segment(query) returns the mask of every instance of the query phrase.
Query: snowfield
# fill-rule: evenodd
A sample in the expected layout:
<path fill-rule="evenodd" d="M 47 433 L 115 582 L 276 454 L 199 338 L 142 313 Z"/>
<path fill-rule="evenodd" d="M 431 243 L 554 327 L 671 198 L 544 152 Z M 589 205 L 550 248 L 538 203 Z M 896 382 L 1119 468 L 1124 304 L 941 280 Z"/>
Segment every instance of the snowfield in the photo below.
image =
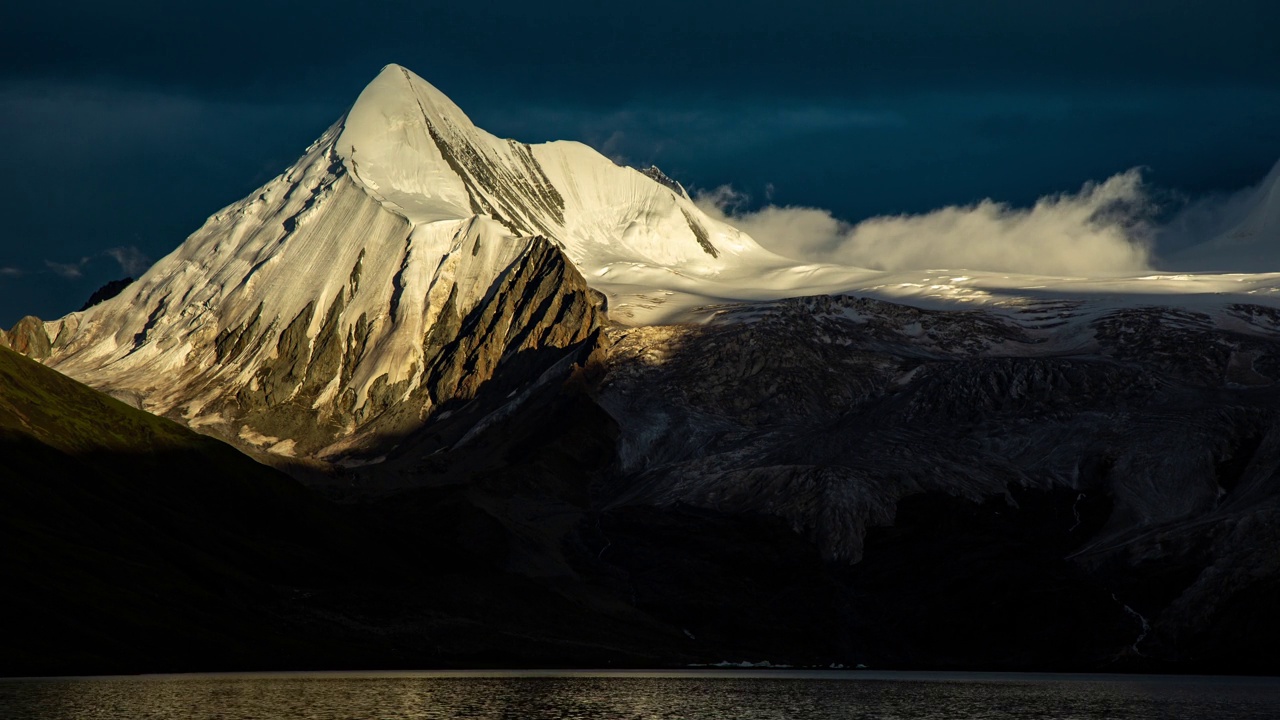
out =
<path fill-rule="evenodd" d="M 1213 310 L 1236 302 L 1280 306 L 1280 274 L 1187 273 L 1097 278 L 1046 277 L 957 268 L 886 272 L 832 264 L 802 263 L 769 251 L 745 233 L 703 212 L 678 183 L 658 174 L 619 166 L 587 146 L 573 141 L 531 145 L 495 137 L 476 126 L 441 92 L 403 67 L 389 64 L 363 92 L 349 112 L 316 141 L 295 165 L 243 200 L 223 209 L 115 299 L 45 324 L 55 346 L 50 366 L 154 412 L 179 416 L 195 427 L 214 422 L 229 387 L 262 395 L 269 375 L 278 386 L 303 368 L 279 367 L 288 352 L 306 354 L 333 337 L 349 356 L 310 402 L 315 409 L 334 403 L 350 389 L 354 408 L 365 407 L 373 387 L 406 398 L 415 390 L 429 361 L 423 345 L 446 307 L 463 315 L 483 302 L 496 278 L 529 252 L 536 236 L 559 247 L 591 288 L 605 295 L 610 320 L 630 327 L 748 318 L 727 308 L 800 296 L 851 293 L 932 308 L 976 308 L 1018 312 L 1047 300 L 1083 301 L 1082 317 L 1103 309 L 1172 304 Z M 1272 173 L 1242 225 L 1199 251 L 1249 253 L 1271 248 L 1280 216 L 1280 173 Z M 245 425 L 233 436 L 275 438 Z M 283 441 L 270 446 L 285 454 L 294 448 Z"/>

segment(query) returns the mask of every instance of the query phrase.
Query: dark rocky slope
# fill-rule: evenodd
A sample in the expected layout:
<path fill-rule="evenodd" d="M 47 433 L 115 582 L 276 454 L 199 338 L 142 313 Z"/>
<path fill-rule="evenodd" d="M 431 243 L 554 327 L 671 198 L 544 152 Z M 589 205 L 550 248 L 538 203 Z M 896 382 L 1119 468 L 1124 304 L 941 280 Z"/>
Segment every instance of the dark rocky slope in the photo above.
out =
<path fill-rule="evenodd" d="M 94 291 L 81 307 L 79 311 L 83 311 L 112 298 L 117 295 L 135 281 L 133 277 L 127 277 L 109 281 Z"/>
<path fill-rule="evenodd" d="M 581 588 L 571 592 L 486 564 L 467 510 L 455 515 L 446 504 L 421 516 L 336 506 L 274 470 L 258 464 L 227 445 L 125 405 L 6 350 L 0 349 L 0 572 L 5 577 L 0 674 L 63 674 L 267 669 L 452 666 L 462 664 L 659 663 L 672 652 L 652 636 L 661 625 L 601 594 L 596 613 L 583 613 Z"/>
<path fill-rule="evenodd" d="M 602 588 L 686 634 L 694 658 L 721 651 L 726 659 L 768 658 L 776 662 L 863 662 L 877 666 L 1042 669 L 1162 669 L 1270 672 L 1276 668 L 1258 649 L 1280 637 L 1280 628 L 1258 609 L 1274 594 L 1280 433 L 1280 343 L 1273 311 L 1248 305 L 1206 314 L 1166 308 L 1092 308 L 1069 304 L 1029 306 L 1020 313 L 932 312 L 857 297 L 820 297 L 735 309 L 720 322 L 702 326 L 611 328 L 579 362 L 495 423 L 427 426 L 430 445 L 406 443 L 389 462 L 355 472 L 350 480 L 363 490 L 416 484 L 432 488 L 397 492 L 383 502 L 426 514 L 439 502 L 475 508 L 505 533 L 492 562 L 530 577 L 563 577 Z"/>
<path fill-rule="evenodd" d="M 385 543 L 365 520 L 337 509 L 287 477 L 254 462 L 227 445 L 125 405 L 6 350 L 0 349 L 0 561 L 5 579 L 4 650 L 0 671 L 10 673 L 112 672 L 306 663 L 323 642 L 298 631 L 318 619 L 295 617 L 288 607 L 297 596 L 401 572 L 406 559 L 384 552 Z"/>
<path fill-rule="evenodd" d="M 933 312 L 858 298 L 812 298 L 740 308 L 708 326 L 629 329 L 602 326 L 586 295 L 552 262 L 536 273 L 518 272 L 448 333 L 436 372 L 450 388 L 467 387 L 429 420 L 386 434 L 380 462 L 333 469 L 321 487 L 347 504 L 331 505 L 236 455 L 234 472 L 206 460 L 230 449 L 186 433 L 177 445 L 111 446 L 103 452 L 63 447 L 49 437 L 77 437 L 107 400 L 58 377 L 60 405 L 12 391 L 49 371 L 19 359 L 3 412 L 12 461 L 4 526 L 15 548 L 40 548 L 31 562 L 11 553 L 5 561 L 30 588 L 24 668 L 406 667 L 516 665 L 667 666 L 732 661 L 926 668 L 1275 672 L 1265 649 L 1280 638 L 1270 605 L 1277 598 L 1280 344 L 1272 311 L 1239 305 L 1214 314 L 1148 308 L 1089 311 L 1073 305 L 1028 307 L 1024 313 Z M 175 426 L 130 410 L 139 426 L 127 438 L 169 438 Z M 33 424 L 30 407 L 63 407 L 59 415 Z M 144 623 L 126 597 L 152 597 Z M 87 557 L 109 569 L 105 576 L 82 573 Z M 142 626 L 140 649 L 118 650 Z M 66 617 L 79 618 L 67 634 L 51 633 Z M 117 419 L 91 421 L 90 438 Z M 84 644 L 104 632 L 115 645 Z M 173 468 L 198 468 L 174 483 Z"/>
<path fill-rule="evenodd" d="M 835 563 L 853 563 L 850 578 L 876 632 L 896 628 L 876 656 L 910 663 L 1037 666 L 1072 657 L 1111 667 L 1171 667 L 1271 671 L 1275 663 L 1253 651 L 1278 637 L 1278 626 L 1257 608 L 1274 594 L 1280 493 L 1280 341 L 1273 309 L 1239 305 L 1203 313 L 1167 308 L 1110 309 L 1064 304 L 1027 307 L 1022 313 L 932 312 L 859 298 L 821 296 L 731 311 L 748 317 L 709 326 L 621 331 L 597 397 L 620 425 L 619 464 L 598 499 L 605 507 L 691 505 L 737 516 L 757 514 L 780 518 Z"/>
<path fill-rule="evenodd" d="M 312 301 L 278 333 L 267 327 L 282 324 L 255 320 L 242 327 L 222 328 L 216 339 L 217 365 L 200 381 L 211 387 L 224 380 L 218 374 L 220 367 L 234 368 L 242 353 L 263 342 L 274 341 L 276 353 L 257 370 L 254 380 L 243 388 L 230 383 L 226 392 L 204 409 L 204 415 L 221 417 L 220 423 L 205 429 L 250 452 L 259 448 L 242 428 L 253 428 L 253 434 L 292 441 L 293 454 L 304 461 L 323 451 L 327 462 L 361 463 L 380 456 L 431 417 L 472 400 L 480 386 L 499 374 L 499 365 L 515 363 L 501 373 L 506 378 L 534 378 L 588 339 L 600 325 L 600 299 L 550 241 L 533 237 L 512 263 L 485 281 L 483 297 L 475 307 L 458 306 L 459 287 L 454 286 L 436 320 L 421 340 L 421 366 L 413 376 L 392 384 L 383 372 L 360 402 L 352 379 L 359 363 L 366 362 L 368 324 L 359 321 L 344 333 L 340 319 L 360 286 L 358 267 L 349 286 L 325 310 Z M 305 333 L 322 309 L 325 317 L 314 337 Z M 287 466 L 290 461 L 261 454 L 262 458 Z"/>

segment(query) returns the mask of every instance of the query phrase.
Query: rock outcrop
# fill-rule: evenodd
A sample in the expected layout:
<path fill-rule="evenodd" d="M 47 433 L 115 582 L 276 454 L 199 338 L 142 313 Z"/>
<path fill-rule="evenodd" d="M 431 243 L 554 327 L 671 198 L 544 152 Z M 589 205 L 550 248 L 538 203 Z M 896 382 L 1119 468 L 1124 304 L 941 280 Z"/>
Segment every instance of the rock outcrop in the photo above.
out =
<path fill-rule="evenodd" d="M 288 453 L 337 462 L 348 456 L 379 457 L 394 449 L 395 441 L 429 425 L 434 417 L 472 401 L 488 383 L 497 382 L 512 391 L 533 384 L 543 372 L 592 337 L 602 323 L 600 300 L 558 250 L 543 238 L 533 238 L 507 269 L 491 280 L 478 305 L 461 307 L 462 288 L 450 289 L 436 319 L 421 340 L 420 370 L 408 378 L 392 383 L 385 374 L 376 377 L 361 401 L 352 380 L 367 351 L 367 322 L 344 317 L 341 297 L 330 305 L 318 332 L 309 338 L 302 330 L 314 320 L 312 304 L 275 339 L 275 356 L 263 364 L 250 384 L 215 399 L 205 411 L 223 419 L 225 429 L 250 428 L 253 433 L 237 432 L 239 441 L 268 449 L 288 441 Z M 232 359 L 241 337 L 253 335 L 253 323 L 247 329 L 222 334 L 225 357 Z"/>
<path fill-rule="evenodd" d="M 50 357 L 52 350 L 52 343 L 46 331 L 44 322 L 33 316 L 26 316 L 17 322 L 3 337 L 4 344 L 19 353 L 40 361 L 44 361 Z"/>
<path fill-rule="evenodd" d="M 134 277 L 125 277 L 125 278 L 109 281 L 93 292 L 79 310 L 84 311 L 100 303 L 110 299 L 118 295 L 134 281 Z"/>
<path fill-rule="evenodd" d="M 1110 521 L 1090 543 L 1097 545 L 1168 523 L 1199 522 L 1222 507 L 1239 473 L 1221 468 L 1249 465 L 1255 473 L 1280 474 L 1280 463 L 1257 466 L 1252 449 L 1278 422 L 1280 340 L 1266 307 L 1236 306 L 1213 315 L 1154 308 L 1088 312 L 1048 322 L 1033 312 L 1020 318 L 985 312 L 933 312 L 851 297 L 821 297 L 750 308 L 751 322 L 617 330 L 599 400 L 621 426 L 619 475 L 607 503 L 691 504 L 725 511 L 774 514 L 812 537 L 832 559 L 858 560 L 867 527 L 891 525 L 898 501 L 914 493 L 939 492 L 973 500 L 1004 495 L 1010 486 L 1109 497 L 1116 505 Z"/>

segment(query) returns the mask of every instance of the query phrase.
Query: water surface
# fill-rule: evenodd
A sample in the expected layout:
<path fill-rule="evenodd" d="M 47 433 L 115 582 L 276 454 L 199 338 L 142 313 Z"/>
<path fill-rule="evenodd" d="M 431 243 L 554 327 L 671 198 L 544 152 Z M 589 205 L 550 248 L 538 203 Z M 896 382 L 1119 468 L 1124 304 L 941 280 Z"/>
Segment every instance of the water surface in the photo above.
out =
<path fill-rule="evenodd" d="M 330 673 L 165 676 L 0 680 L 0 718 L 43 720 L 351 720 L 486 719 L 667 720 L 702 718 L 727 719 L 980 719 L 1031 718 L 1053 720 L 1180 718 L 1280 718 L 1280 681 L 1272 679 L 1147 676 L 1074 676 L 1060 675 L 751 671 L 717 672 L 690 671 L 670 673 Z"/>

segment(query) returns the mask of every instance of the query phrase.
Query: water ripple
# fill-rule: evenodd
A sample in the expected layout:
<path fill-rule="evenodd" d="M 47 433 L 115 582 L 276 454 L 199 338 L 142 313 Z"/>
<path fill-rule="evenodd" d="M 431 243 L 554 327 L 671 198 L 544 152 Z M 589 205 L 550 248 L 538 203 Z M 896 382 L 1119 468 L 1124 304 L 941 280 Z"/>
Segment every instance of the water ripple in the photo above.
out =
<path fill-rule="evenodd" d="M 1280 681 L 1248 678 L 1090 677 L 996 675 L 880 674 L 611 674 L 544 674 L 537 676 L 423 675 L 345 675 L 339 674 L 122 677 L 89 679 L 0 680 L 0 717 L 28 720 L 499 720 L 685 720 L 696 718 L 755 720 L 809 719 L 876 720 L 1034 719 L 1039 720 L 1140 720 L 1174 718 L 1280 718 Z"/>

